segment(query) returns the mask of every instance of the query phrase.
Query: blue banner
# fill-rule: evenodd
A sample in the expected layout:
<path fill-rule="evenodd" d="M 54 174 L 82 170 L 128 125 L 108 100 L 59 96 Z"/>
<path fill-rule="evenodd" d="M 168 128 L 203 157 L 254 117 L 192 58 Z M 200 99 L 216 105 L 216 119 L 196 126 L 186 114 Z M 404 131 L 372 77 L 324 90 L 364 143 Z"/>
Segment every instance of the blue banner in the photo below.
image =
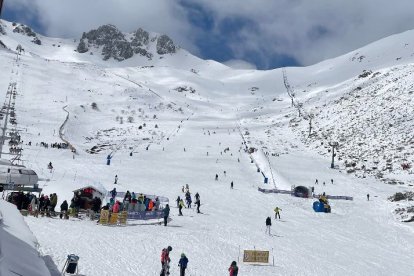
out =
<path fill-rule="evenodd" d="M 133 212 L 128 212 L 128 216 L 127 219 L 132 220 L 144 220 L 155 219 L 159 219 L 163 218 L 163 211 L 161 210 L 157 210 L 159 211 L 151 211 Z"/>

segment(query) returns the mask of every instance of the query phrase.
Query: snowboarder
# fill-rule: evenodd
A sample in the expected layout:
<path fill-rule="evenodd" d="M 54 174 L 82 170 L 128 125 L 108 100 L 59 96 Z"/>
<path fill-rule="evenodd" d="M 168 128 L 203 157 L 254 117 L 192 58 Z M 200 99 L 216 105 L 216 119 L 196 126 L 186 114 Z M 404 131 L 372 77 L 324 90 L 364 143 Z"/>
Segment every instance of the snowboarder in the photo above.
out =
<path fill-rule="evenodd" d="M 280 211 L 283 211 L 278 207 L 277 206 L 274 210 L 275 214 L 275 218 L 276 220 L 278 216 L 280 220 Z"/>
<path fill-rule="evenodd" d="M 216 174 L 215 177 L 215 181 L 218 181 L 218 174 Z"/>
<path fill-rule="evenodd" d="M 170 211 L 169 204 L 166 204 L 165 208 L 163 210 L 164 226 L 167 226 L 167 221 L 169 214 Z"/>
<path fill-rule="evenodd" d="M 228 275 L 231 276 L 237 276 L 238 274 L 238 269 L 236 261 L 233 261 L 231 264 L 231 265 L 228 270 L 230 274 Z"/>
<path fill-rule="evenodd" d="M 117 184 L 118 178 L 117 174 L 116 176 L 115 174 L 114 184 Z"/>
<path fill-rule="evenodd" d="M 187 267 L 188 262 L 188 258 L 186 257 L 184 253 L 182 253 L 179 262 L 178 266 L 180 267 L 180 276 L 185 276 L 185 271 Z"/>
<path fill-rule="evenodd" d="M 171 260 L 169 256 L 169 254 L 172 250 L 172 248 L 171 246 L 167 246 L 169 247 L 163 249 L 161 255 L 161 259 L 162 269 L 160 275 L 161 276 L 169 275 L 169 264 Z"/>
<path fill-rule="evenodd" d="M 266 232 L 264 233 L 269 233 L 267 234 L 271 235 L 271 218 L 269 217 L 267 217 L 266 222 Z"/>
<path fill-rule="evenodd" d="M 182 208 L 186 206 L 185 205 L 183 199 L 181 199 L 179 203 L 179 207 L 178 205 L 179 211 L 179 216 L 183 216 L 182 212 Z"/>
<path fill-rule="evenodd" d="M 231 189 L 233 189 L 233 180 L 231 183 Z"/>
<path fill-rule="evenodd" d="M 369 196 L 371 195 L 367 194 L 367 201 L 369 201 Z"/>

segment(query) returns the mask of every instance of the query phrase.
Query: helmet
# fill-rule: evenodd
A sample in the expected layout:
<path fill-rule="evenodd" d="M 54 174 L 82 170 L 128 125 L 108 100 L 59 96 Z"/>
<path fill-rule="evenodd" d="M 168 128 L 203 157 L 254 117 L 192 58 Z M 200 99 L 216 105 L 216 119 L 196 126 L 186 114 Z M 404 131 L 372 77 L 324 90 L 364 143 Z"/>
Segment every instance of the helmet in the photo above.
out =
<path fill-rule="evenodd" d="M 172 247 L 170 246 L 167 247 L 168 251 L 172 251 Z"/>

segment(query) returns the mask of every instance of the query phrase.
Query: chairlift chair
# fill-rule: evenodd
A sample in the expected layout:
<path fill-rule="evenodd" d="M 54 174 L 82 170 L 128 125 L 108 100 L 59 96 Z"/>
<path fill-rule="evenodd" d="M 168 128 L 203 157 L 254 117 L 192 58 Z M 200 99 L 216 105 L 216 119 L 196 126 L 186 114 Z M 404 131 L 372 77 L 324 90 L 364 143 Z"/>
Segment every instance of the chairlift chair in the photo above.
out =
<path fill-rule="evenodd" d="M 64 266 L 62 271 L 62 275 L 79 275 L 78 272 L 78 263 L 79 257 L 73 254 L 71 254 L 67 256 L 67 259 Z"/>

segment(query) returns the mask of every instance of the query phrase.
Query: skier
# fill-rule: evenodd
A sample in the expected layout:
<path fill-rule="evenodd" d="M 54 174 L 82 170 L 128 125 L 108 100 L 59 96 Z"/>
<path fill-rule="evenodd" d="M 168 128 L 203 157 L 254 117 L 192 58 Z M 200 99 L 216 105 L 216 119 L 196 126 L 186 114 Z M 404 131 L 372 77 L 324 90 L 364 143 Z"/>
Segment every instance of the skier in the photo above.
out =
<path fill-rule="evenodd" d="M 182 212 L 182 208 L 186 206 L 185 205 L 183 199 L 181 199 L 179 203 L 179 207 L 178 205 L 179 211 L 179 216 L 183 216 Z"/>
<path fill-rule="evenodd" d="M 275 214 L 275 218 L 276 220 L 278 216 L 280 220 L 280 211 L 283 211 L 278 207 L 277 206 L 274 210 Z"/>
<path fill-rule="evenodd" d="M 197 213 L 200 213 L 200 209 L 199 211 L 200 206 L 201 202 L 200 204 L 200 199 L 198 198 L 195 203 L 197 207 Z"/>
<path fill-rule="evenodd" d="M 172 248 L 171 246 L 167 246 L 169 247 L 163 249 L 161 255 L 161 259 L 162 269 L 160 275 L 161 276 L 169 275 L 169 264 L 171 260 L 170 259 L 169 254 L 172 250 Z"/>
<path fill-rule="evenodd" d="M 180 267 L 180 276 L 185 276 L 185 271 L 187 267 L 188 262 L 188 258 L 186 257 L 184 253 L 182 253 L 179 262 L 178 266 Z"/>
<path fill-rule="evenodd" d="M 367 194 L 367 201 L 369 201 L 369 196 L 371 195 Z"/>
<path fill-rule="evenodd" d="M 112 199 L 116 199 L 115 198 L 117 194 L 116 188 L 114 188 L 114 189 L 110 191 L 111 197 Z"/>
<path fill-rule="evenodd" d="M 177 205 L 177 209 L 179 207 L 180 199 L 181 201 L 180 196 L 178 196 L 176 200 Z"/>
<path fill-rule="evenodd" d="M 115 174 L 114 184 L 117 184 L 118 178 L 117 174 L 116 176 Z"/>
<path fill-rule="evenodd" d="M 226 176 L 226 171 L 224 171 L 224 176 Z"/>
<path fill-rule="evenodd" d="M 59 216 L 61 220 L 64 216 L 65 219 L 68 219 L 69 218 L 67 214 L 68 208 L 68 204 L 66 200 L 64 200 L 62 204 L 60 206 L 60 216 Z"/>
<path fill-rule="evenodd" d="M 169 204 L 166 204 L 165 208 L 163 210 L 164 226 L 167 226 L 167 221 L 169 214 L 170 211 Z"/>
<path fill-rule="evenodd" d="M 269 217 L 267 217 L 266 222 L 266 232 L 264 233 L 269 233 L 267 234 L 271 235 L 270 231 L 271 229 L 271 218 Z"/>
<path fill-rule="evenodd" d="M 332 185 L 334 181 L 332 180 L 334 179 L 331 179 L 331 183 Z"/>
<path fill-rule="evenodd" d="M 195 195 L 196 200 L 198 200 L 200 197 L 199 193 L 197 192 Z"/>
<path fill-rule="evenodd" d="M 237 276 L 238 274 L 238 269 L 236 261 L 233 261 L 231 264 L 231 265 L 228 270 L 230 274 L 228 275 L 231 276 Z"/>
<path fill-rule="evenodd" d="M 231 183 L 231 189 L 233 189 L 233 180 Z"/>
<path fill-rule="evenodd" d="M 218 181 L 218 174 L 215 175 L 215 180 Z"/>
<path fill-rule="evenodd" d="M 325 180 L 323 183 L 324 187 L 325 185 Z"/>
<path fill-rule="evenodd" d="M 318 183 L 318 179 L 315 180 L 315 185 L 319 184 Z"/>
<path fill-rule="evenodd" d="M 189 192 L 187 192 L 186 197 L 187 208 L 191 208 L 191 205 L 192 201 L 191 196 Z"/>

